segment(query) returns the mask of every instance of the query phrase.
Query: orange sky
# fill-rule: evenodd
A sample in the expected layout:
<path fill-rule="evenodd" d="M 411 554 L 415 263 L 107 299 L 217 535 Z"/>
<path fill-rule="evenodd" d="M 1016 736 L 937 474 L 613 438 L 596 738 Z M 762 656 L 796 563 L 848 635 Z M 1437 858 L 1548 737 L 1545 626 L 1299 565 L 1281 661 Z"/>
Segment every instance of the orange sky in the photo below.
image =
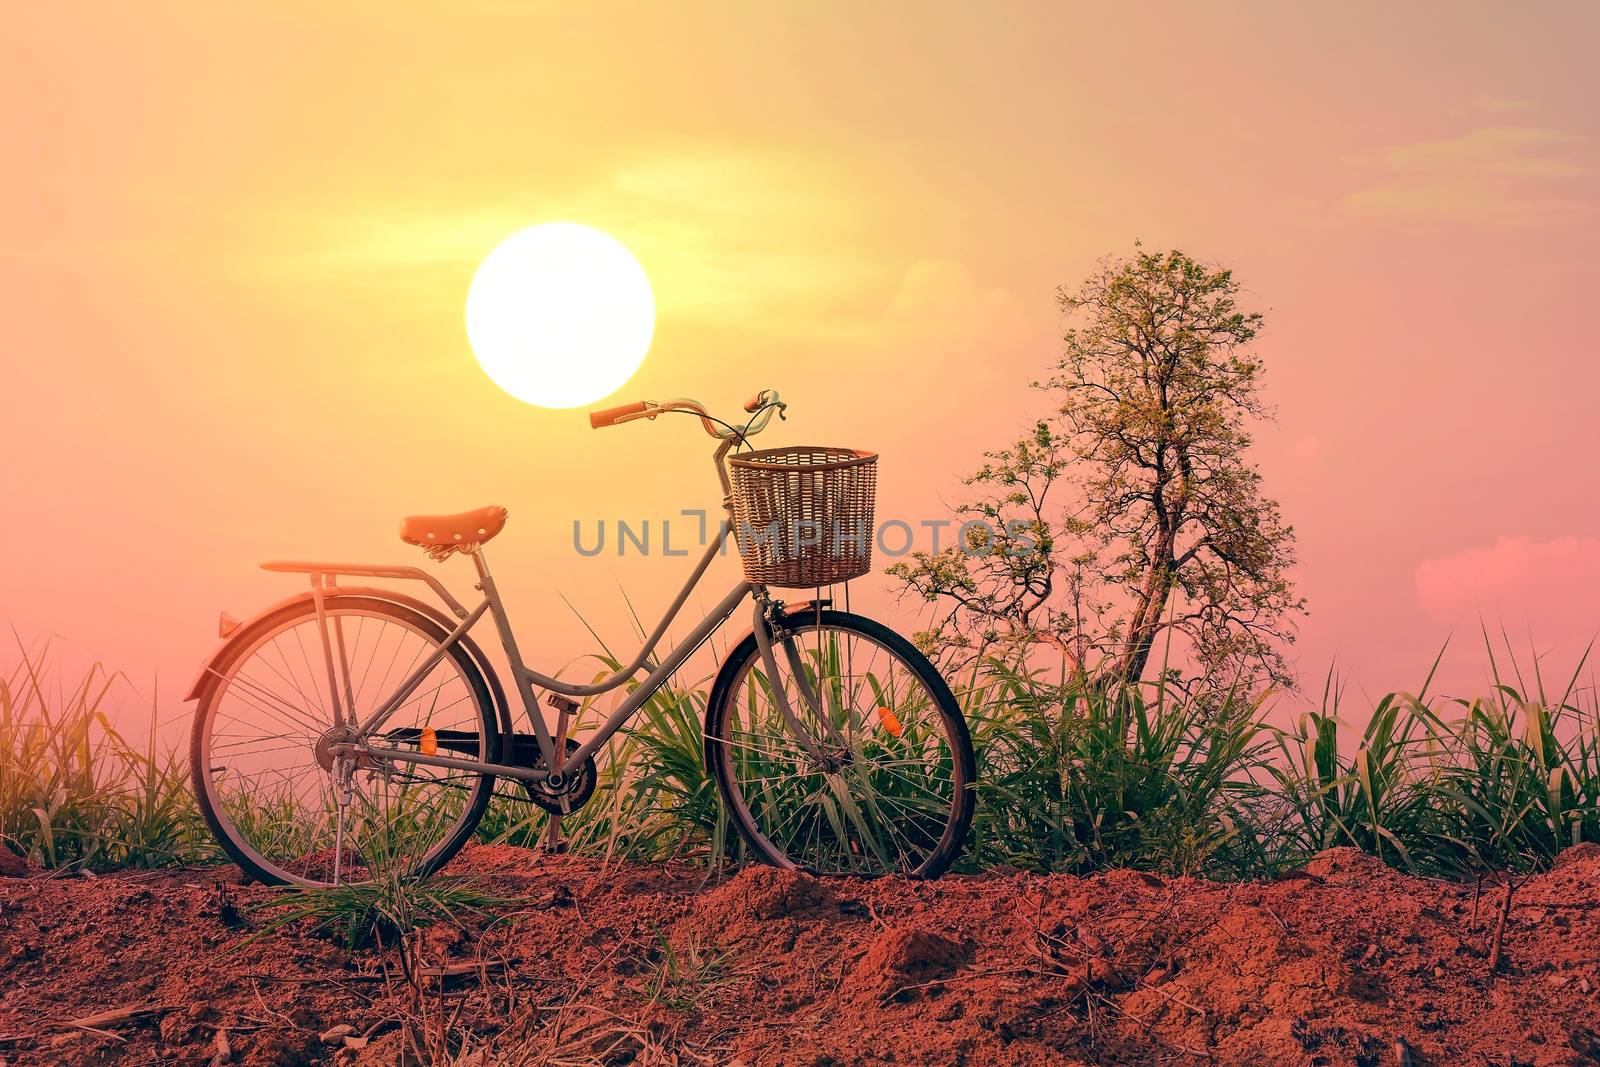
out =
<path fill-rule="evenodd" d="M 610 402 L 688 394 L 727 410 L 760 386 L 777 385 L 794 406 L 782 437 L 877 448 L 883 454 L 882 516 L 938 517 L 981 448 L 1001 445 L 1041 404 L 1025 385 L 1056 353 L 1053 289 L 1139 239 L 1232 264 L 1268 320 L 1261 342 L 1280 423 L 1261 432 L 1255 456 L 1300 534 L 1302 588 L 1312 606 L 1295 659 L 1313 681 L 1336 659 L 1368 690 L 1415 686 L 1445 634 L 1499 616 L 1565 664 L 1600 621 L 1600 499 L 1595 490 L 1597 366 L 1593 329 L 1600 8 L 1586 5 L 1263 5 L 1054 5 L 726 8 L 452 5 L 447 13 L 273 3 L 251 14 L 204 5 L 11 5 L 0 18 L 0 320 L 3 324 L 0 615 L 26 637 L 48 634 L 174 696 L 212 642 L 217 609 L 243 614 L 298 587 L 253 568 L 261 558 L 308 556 L 413 562 L 394 530 L 402 513 L 504 503 L 513 517 L 491 556 L 535 662 L 554 666 L 591 649 L 558 592 L 620 646 L 629 634 L 619 586 L 651 617 L 683 572 L 680 560 L 575 557 L 572 518 L 657 517 L 716 502 L 703 436 L 665 421 L 593 434 L 580 413 L 531 409 L 501 393 L 479 372 L 465 343 L 461 308 L 474 265 L 506 234 L 540 221 L 569 218 L 607 230 L 633 249 L 654 283 L 659 325 L 647 364 Z M 1446 666 L 1455 689 L 1478 684 L 1483 660 L 1468 631 Z M 877 578 L 858 583 L 866 602 L 887 613 Z"/>

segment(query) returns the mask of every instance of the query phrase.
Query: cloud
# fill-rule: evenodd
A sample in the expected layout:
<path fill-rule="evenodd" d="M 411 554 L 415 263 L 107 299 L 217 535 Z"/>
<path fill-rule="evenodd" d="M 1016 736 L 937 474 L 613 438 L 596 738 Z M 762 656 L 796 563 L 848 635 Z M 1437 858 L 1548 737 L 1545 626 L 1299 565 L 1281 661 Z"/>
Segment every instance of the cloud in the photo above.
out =
<path fill-rule="evenodd" d="M 561 182 L 479 191 L 472 196 L 450 198 L 330 206 L 288 223 L 293 238 L 277 237 L 284 254 L 267 259 L 267 270 L 286 279 L 369 277 L 385 288 L 408 283 L 440 300 L 455 300 L 463 278 L 500 239 L 522 227 L 552 218 L 579 221 L 612 233 L 635 253 L 652 279 L 662 316 L 783 335 L 815 334 L 819 319 L 876 315 L 885 294 L 893 289 L 902 260 L 885 257 L 877 201 L 888 184 L 823 153 L 699 146 L 636 155 Z"/>
<path fill-rule="evenodd" d="M 1521 99 L 1497 96 L 1489 93 L 1479 93 L 1473 99 L 1472 103 L 1475 108 L 1480 111 L 1493 114 L 1504 114 L 1529 110 L 1532 106 L 1531 102 Z"/>
<path fill-rule="evenodd" d="M 1004 288 L 982 288 L 966 266 L 953 260 L 932 258 L 915 261 L 907 269 L 891 301 L 884 311 L 878 327 L 892 336 L 939 347 L 966 347 L 980 339 L 1007 347 L 1030 337 L 1027 311 L 1015 295 Z"/>
<path fill-rule="evenodd" d="M 1468 548 L 1460 552 L 1423 561 L 1415 570 L 1416 594 L 1425 612 L 1436 621 L 1452 625 L 1474 622 L 1481 616 L 1494 628 L 1500 620 L 1519 631 L 1525 624 L 1537 641 L 1575 640 L 1587 641 L 1600 627 L 1600 538 L 1573 536 L 1542 540 L 1519 536 L 1499 538 L 1491 545 Z"/>
<path fill-rule="evenodd" d="M 1368 217 L 1421 221 L 1463 221 L 1511 227 L 1545 226 L 1594 211 L 1596 200 L 1596 155 L 1594 139 L 1550 127 L 1489 124 L 1454 137 L 1389 147 L 1373 158 L 1356 163 L 1372 174 L 1372 184 L 1346 195 L 1341 202 L 1349 213 Z"/>
<path fill-rule="evenodd" d="M 964 264 L 945 257 L 907 258 L 906 242 L 883 207 L 885 195 L 904 201 L 924 194 L 895 188 L 860 161 L 845 162 L 822 153 L 701 146 L 636 155 L 557 185 L 499 198 L 481 197 L 472 209 L 442 208 L 437 202 L 371 203 L 347 211 L 323 211 L 302 219 L 282 255 L 264 257 L 263 270 L 288 284 L 324 287 L 330 278 L 409 292 L 416 303 L 457 304 L 477 262 L 503 237 L 537 220 L 565 219 L 587 223 L 614 235 L 636 255 L 649 275 L 662 320 L 770 337 L 784 344 L 833 345 L 852 352 L 993 353 L 1037 341 L 1034 317 L 1012 292 L 981 283 Z"/>
<path fill-rule="evenodd" d="M 771 151 L 758 153 L 704 151 L 642 159 L 614 173 L 607 187 L 588 197 L 587 215 L 621 214 L 617 229 L 657 281 L 661 305 L 682 318 L 715 323 L 739 322 L 777 332 L 808 331 L 816 318 L 864 310 L 864 295 L 889 283 L 892 277 L 868 248 L 869 204 L 858 183 L 835 161 L 823 156 Z"/>

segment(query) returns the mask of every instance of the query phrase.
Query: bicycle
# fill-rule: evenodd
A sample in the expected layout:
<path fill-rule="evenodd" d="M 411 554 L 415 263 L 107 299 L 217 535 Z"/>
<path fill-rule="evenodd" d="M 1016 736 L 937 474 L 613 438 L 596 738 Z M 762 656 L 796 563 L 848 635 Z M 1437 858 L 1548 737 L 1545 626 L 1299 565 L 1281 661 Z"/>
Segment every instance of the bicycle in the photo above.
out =
<path fill-rule="evenodd" d="M 590 414 L 595 429 L 677 413 L 694 415 L 712 438 L 726 516 L 681 591 L 630 662 L 590 684 L 564 681 L 526 666 L 483 549 L 507 524 L 505 508 L 403 519 L 400 536 L 439 563 L 457 554 L 471 559 L 482 600 L 470 609 L 421 567 L 279 560 L 262 564 L 269 571 L 307 574 L 311 587 L 242 622 L 221 616 L 221 646 L 209 657 L 186 698 L 197 703 L 191 739 L 192 773 L 201 812 L 224 851 L 249 875 L 267 884 L 327 885 L 364 879 L 384 854 L 420 877 L 440 869 L 472 836 L 500 778 L 519 782 L 531 800 L 552 814 L 547 845 L 559 847 L 559 818 L 580 809 L 596 788 L 598 751 L 747 598 L 753 603 L 751 631 L 722 660 L 705 709 L 703 757 L 748 854 L 769 864 L 829 874 L 939 876 L 963 847 L 974 808 L 975 764 L 968 730 L 957 703 L 933 664 L 902 636 L 819 595 L 791 607 L 772 595 L 770 587 L 824 588 L 867 572 L 877 456 L 843 449 L 794 448 L 748 451 L 750 441 L 788 408 L 770 389 L 747 401 L 744 425 L 723 422 L 693 400 L 635 403 Z M 674 648 L 654 656 L 668 629 L 730 536 L 737 544 L 746 574 Z M 469 631 L 487 614 L 494 622 L 531 733 L 517 732 L 501 681 Z M 569 736 L 584 700 L 627 688 L 626 695 L 585 741 Z M 337 578 L 412 580 L 430 589 L 443 608 L 386 586 L 337 584 Z M 554 728 L 543 718 L 535 690 L 543 690 L 556 711 Z M 831 518 L 835 528 L 800 535 L 797 525 Z M 866 531 L 842 529 L 841 516 L 866 524 Z"/>

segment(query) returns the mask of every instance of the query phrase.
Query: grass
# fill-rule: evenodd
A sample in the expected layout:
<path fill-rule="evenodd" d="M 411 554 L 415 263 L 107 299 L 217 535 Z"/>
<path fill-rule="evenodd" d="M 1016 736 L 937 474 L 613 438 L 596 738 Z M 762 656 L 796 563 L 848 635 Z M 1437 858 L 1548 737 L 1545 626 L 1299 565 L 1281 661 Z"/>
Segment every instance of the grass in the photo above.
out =
<path fill-rule="evenodd" d="M 644 999 L 652 1003 L 660 1003 L 676 1010 L 690 1010 L 717 988 L 732 980 L 726 951 L 706 946 L 691 938 L 682 947 L 674 945 L 661 931 L 656 930 L 643 992 Z"/>
<path fill-rule="evenodd" d="M 1588 706 L 1579 701 L 1577 685 L 1588 651 L 1562 692 L 1552 700 L 1538 674 L 1526 678 L 1512 660 L 1513 678 L 1502 677 L 1500 659 L 1485 639 L 1494 684 L 1486 697 L 1427 699 L 1432 672 L 1417 695 L 1390 693 L 1380 700 L 1352 746 L 1341 746 L 1341 732 L 1355 732 L 1340 712 L 1342 693 L 1333 682 L 1325 687 L 1321 709 L 1303 716 L 1298 731 L 1277 735 L 1283 759 L 1268 765 L 1278 794 L 1290 809 L 1288 850 L 1297 854 L 1340 845 L 1361 848 L 1395 866 L 1421 873 L 1460 876 L 1496 871 L 1523 873 L 1546 869 L 1562 849 L 1579 842 L 1600 840 L 1600 730 L 1591 689 Z"/>
<path fill-rule="evenodd" d="M 337 934 L 348 950 L 394 948 L 401 976 L 397 983 L 386 965 L 382 971 L 385 990 L 393 1001 L 398 984 L 404 1005 L 398 1015 L 407 1049 L 406 1062 L 428 1063 L 475 1062 L 464 1054 L 470 1035 L 460 1025 L 461 999 L 447 998 L 444 959 L 425 936 L 431 926 L 448 926 L 465 933 L 468 922 L 519 902 L 489 893 L 470 880 L 448 876 L 416 877 L 411 857 L 426 844 L 409 839 L 406 829 L 396 833 L 368 838 L 358 860 L 370 877 L 364 882 L 331 886 L 285 888 L 255 907 L 270 916 L 254 933 L 234 946 L 236 950 L 286 927 L 296 926 L 314 933 Z"/>
<path fill-rule="evenodd" d="M 153 707 L 150 732 L 142 745 L 134 745 L 113 728 L 104 708 L 120 678 L 95 665 L 70 681 L 55 670 L 48 646 L 30 649 L 17 642 L 18 662 L 0 678 L 0 846 L 54 869 L 152 867 L 205 861 L 217 853 L 193 803 L 186 754 L 158 744 Z"/>
<path fill-rule="evenodd" d="M 385 941 L 403 944 L 410 935 L 439 923 L 458 924 L 467 916 L 486 914 L 491 907 L 512 903 L 487 893 L 469 881 L 446 876 L 426 878 L 410 874 L 407 849 L 399 848 L 381 852 L 375 849 L 362 856 L 370 879 L 359 883 L 323 887 L 285 888 L 259 907 L 271 915 L 257 935 L 302 922 L 317 932 L 337 933 L 348 948 L 354 949 Z"/>
<path fill-rule="evenodd" d="M 1256 877 L 1294 866 L 1321 849 L 1348 845 L 1415 873 L 1465 877 L 1543 870 L 1567 845 L 1600 839 L 1600 742 L 1592 690 L 1578 691 L 1576 674 L 1557 692 L 1504 653 L 1487 648 L 1493 683 L 1481 698 L 1430 697 L 1431 673 L 1417 694 L 1390 693 L 1351 715 L 1349 694 L 1331 678 L 1318 703 L 1287 730 L 1268 724 L 1269 698 L 1194 679 L 1095 688 L 1069 676 L 994 660 L 971 664 L 953 681 L 971 726 L 980 770 L 978 809 L 963 866 L 1085 873 L 1114 866 L 1223 878 Z M 118 679 L 98 667 L 66 679 L 45 649 L 19 645 L 17 664 L 0 677 L 0 846 L 51 869 L 150 867 L 211 861 L 218 855 L 193 807 L 183 753 L 160 747 L 154 731 L 136 745 L 113 729 L 105 708 Z M 575 851 L 644 861 L 679 857 L 713 867 L 742 857 L 701 758 L 705 684 L 664 687 L 601 753 L 596 798 L 562 823 Z M 504 782 L 479 831 L 480 840 L 535 844 L 548 817 Z M 382 910 L 352 896 L 325 906 L 343 915 Z M 593 724 L 601 712 L 586 705 L 579 724 Z M 279 818 L 263 803 L 255 817 Z"/>
<path fill-rule="evenodd" d="M 964 696 L 980 769 L 979 798 L 969 865 L 984 867 L 1003 864 L 1036 871 L 1086 872 L 1110 866 L 1131 866 L 1173 873 L 1210 873 L 1237 877 L 1261 872 L 1270 863 L 1262 856 L 1255 809 L 1264 794 L 1254 772 L 1263 766 L 1269 745 L 1261 719 L 1261 700 L 1227 688 L 1195 696 L 1166 681 L 1100 688 L 1065 674 L 1052 680 L 1005 662 L 991 662 L 976 669 Z"/>

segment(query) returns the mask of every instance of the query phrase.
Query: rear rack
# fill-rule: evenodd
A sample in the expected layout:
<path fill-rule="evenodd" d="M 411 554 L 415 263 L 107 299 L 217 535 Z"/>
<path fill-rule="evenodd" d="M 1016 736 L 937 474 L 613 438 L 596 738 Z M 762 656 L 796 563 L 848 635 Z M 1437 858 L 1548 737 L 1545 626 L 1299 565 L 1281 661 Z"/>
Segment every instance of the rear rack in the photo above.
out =
<path fill-rule="evenodd" d="M 437 578 L 418 567 L 398 565 L 381 565 L 308 561 L 268 561 L 260 565 L 262 570 L 284 573 L 304 573 L 310 575 L 313 589 L 327 588 L 334 584 L 326 578 L 338 575 L 423 581 L 450 608 L 457 618 L 465 619 L 470 613 Z"/>

